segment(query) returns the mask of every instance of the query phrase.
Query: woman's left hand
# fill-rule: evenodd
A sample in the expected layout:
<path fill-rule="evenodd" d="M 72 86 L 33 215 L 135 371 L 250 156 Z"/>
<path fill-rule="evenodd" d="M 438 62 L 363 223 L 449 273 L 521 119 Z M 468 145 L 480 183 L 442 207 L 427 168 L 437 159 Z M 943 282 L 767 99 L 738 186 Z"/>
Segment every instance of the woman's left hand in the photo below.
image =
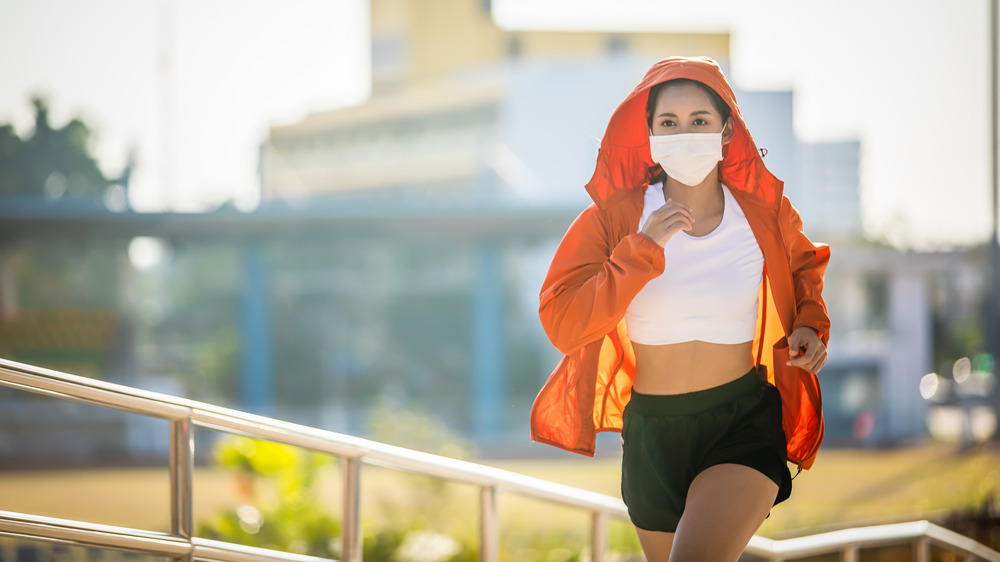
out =
<path fill-rule="evenodd" d="M 794 330 L 788 338 L 790 360 L 787 365 L 801 368 L 811 373 L 818 373 L 823 367 L 827 361 L 827 350 L 814 329 L 803 326 Z"/>

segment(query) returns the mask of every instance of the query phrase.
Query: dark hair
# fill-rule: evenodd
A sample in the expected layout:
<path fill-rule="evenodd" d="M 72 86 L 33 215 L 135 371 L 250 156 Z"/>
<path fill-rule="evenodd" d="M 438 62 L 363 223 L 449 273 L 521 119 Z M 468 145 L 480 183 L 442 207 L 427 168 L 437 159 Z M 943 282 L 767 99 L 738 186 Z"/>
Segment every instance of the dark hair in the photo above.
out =
<path fill-rule="evenodd" d="M 651 129 L 657 98 L 662 89 L 668 86 L 690 84 L 698 87 L 708 96 L 712 104 L 722 117 L 724 123 L 728 120 L 731 115 L 732 111 L 728 105 L 715 90 L 703 83 L 692 79 L 684 78 L 680 78 L 659 83 L 653 86 L 649 90 L 646 112 L 647 116 L 647 126 Z"/>

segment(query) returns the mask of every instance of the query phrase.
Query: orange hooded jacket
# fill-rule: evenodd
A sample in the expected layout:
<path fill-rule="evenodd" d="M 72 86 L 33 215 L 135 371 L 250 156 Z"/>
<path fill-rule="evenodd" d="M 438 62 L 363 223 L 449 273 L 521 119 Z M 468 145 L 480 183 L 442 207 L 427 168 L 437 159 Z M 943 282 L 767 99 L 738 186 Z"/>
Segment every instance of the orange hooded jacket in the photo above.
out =
<path fill-rule="evenodd" d="M 614 113 L 601 142 L 595 173 L 586 187 L 594 202 L 572 223 L 557 249 L 540 294 L 540 319 L 549 338 L 565 356 L 536 397 L 530 417 L 531 439 L 593 457 L 597 431 L 622 431 L 622 411 L 630 399 L 636 361 L 623 317 L 633 297 L 665 268 L 663 248 L 639 231 L 645 189 L 659 169 L 651 159 L 646 114 L 649 87 L 668 80 L 686 78 L 702 82 L 717 92 L 731 109 L 736 133 L 726 146 L 718 173 L 744 212 L 765 260 L 754 348 L 755 362 L 766 367 L 768 378 L 780 391 L 789 460 L 802 468 L 811 467 L 825 431 L 817 376 L 788 365 L 787 335 L 800 326 L 812 327 L 827 345 L 830 323 L 821 292 L 830 249 L 825 245 L 812 243 L 803 233 L 800 217 L 783 193 L 783 184 L 765 168 L 760 154 L 737 107 L 735 97 L 718 64 L 707 57 L 692 58 L 672 57 L 657 63 Z"/>

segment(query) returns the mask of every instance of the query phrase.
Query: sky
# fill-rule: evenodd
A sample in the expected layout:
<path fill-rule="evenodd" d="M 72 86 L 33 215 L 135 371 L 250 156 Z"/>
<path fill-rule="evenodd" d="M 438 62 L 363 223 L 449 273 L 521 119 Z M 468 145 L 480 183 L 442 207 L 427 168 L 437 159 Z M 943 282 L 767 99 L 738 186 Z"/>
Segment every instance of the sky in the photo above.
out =
<path fill-rule="evenodd" d="M 311 112 L 362 102 L 370 91 L 367 2 L 355 0 L 91 0 L 0 0 L 0 123 L 13 123 L 21 135 L 31 131 L 33 119 L 30 97 L 41 93 L 49 102 L 52 121 L 58 125 L 79 116 L 95 130 L 95 152 L 107 176 L 120 173 L 134 147 L 137 163 L 130 200 L 137 210 L 202 210 L 229 200 L 252 207 L 257 180 L 257 156 L 269 126 L 295 122 Z"/>
<path fill-rule="evenodd" d="M 202 210 L 232 200 L 247 210 L 255 205 L 257 154 L 269 126 L 292 123 L 313 112 L 362 103 L 370 93 L 368 0 L 0 0 L 0 123 L 14 123 L 20 134 L 31 132 L 31 95 L 45 95 L 56 126 L 80 116 L 95 130 L 94 150 L 107 176 L 119 174 L 131 149 L 138 159 L 130 201 L 137 210 Z M 861 140 L 860 185 L 863 224 L 867 234 L 903 248 L 932 249 L 983 242 L 990 234 L 990 213 L 988 0 L 844 0 L 834 3 L 793 0 L 688 0 L 493 0 L 493 18 L 503 28 L 731 33 L 730 79 L 742 90 L 793 90 L 795 132 L 803 141 Z"/>

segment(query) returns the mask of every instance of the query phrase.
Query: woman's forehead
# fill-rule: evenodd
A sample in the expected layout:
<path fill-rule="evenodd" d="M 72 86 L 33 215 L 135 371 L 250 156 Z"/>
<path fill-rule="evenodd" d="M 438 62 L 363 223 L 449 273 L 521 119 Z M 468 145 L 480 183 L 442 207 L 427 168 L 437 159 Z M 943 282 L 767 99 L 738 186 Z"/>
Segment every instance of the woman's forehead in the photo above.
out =
<path fill-rule="evenodd" d="M 709 109 L 714 110 L 714 107 L 708 94 L 701 88 L 696 85 L 688 83 L 680 84 L 669 84 L 660 89 L 657 95 L 656 105 L 658 109 L 665 105 L 705 105 Z"/>

